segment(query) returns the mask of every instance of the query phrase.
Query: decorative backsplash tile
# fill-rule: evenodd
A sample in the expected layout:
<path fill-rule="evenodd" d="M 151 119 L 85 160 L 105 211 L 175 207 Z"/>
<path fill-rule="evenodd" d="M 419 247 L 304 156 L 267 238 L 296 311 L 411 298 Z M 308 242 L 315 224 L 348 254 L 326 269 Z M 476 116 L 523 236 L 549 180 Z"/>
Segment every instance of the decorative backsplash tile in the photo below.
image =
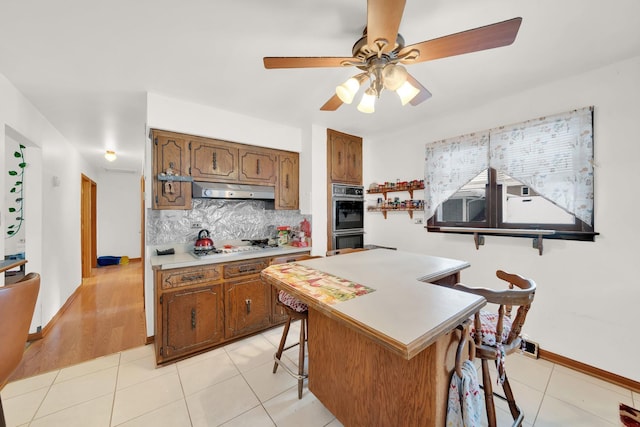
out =
<path fill-rule="evenodd" d="M 265 209 L 265 201 L 251 200 L 234 201 L 228 200 L 200 199 L 193 199 L 191 210 L 147 210 L 146 244 L 152 246 L 168 244 L 193 243 L 197 238 L 198 232 L 202 229 L 209 230 L 214 241 L 241 239 L 260 239 L 269 237 L 270 226 L 280 226 L 287 225 L 293 227 L 297 226 L 305 219 L 311 222 L 311 215 L 301 215 L 299 210 L 281 210 Z M 192 224 L 200 224 L 199 228 L 192 228 Z"/>

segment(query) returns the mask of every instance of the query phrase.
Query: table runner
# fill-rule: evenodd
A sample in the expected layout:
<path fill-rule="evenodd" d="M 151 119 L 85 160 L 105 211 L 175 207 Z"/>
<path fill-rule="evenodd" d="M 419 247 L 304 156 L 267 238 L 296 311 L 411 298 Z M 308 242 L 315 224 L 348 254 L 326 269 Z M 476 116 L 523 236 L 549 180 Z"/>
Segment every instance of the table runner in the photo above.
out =
<path fill-rule="evenodd" d="M 375 289 L 326 273 L 295 263 L 286 263 L 282 264 L 275 264 L 262 271 L 266 274 L 275 279 L 302 291 L 307 295 L 326 304 L 332 305 L 338 302 L 345 301 L 375 291 Z"/>

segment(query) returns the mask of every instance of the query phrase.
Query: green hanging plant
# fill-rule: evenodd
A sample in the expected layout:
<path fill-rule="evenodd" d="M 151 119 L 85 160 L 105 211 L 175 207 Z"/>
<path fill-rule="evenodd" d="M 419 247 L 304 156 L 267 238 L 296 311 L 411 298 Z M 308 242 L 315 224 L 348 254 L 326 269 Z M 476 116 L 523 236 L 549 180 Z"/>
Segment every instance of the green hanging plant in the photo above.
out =
<path fill-rule="evenodd" d="M 8 211 L 10 215 L 8 217 L 7 238 L 14 236 L 21 228 L 24 221 L 23 210 L 24 203 L 23 194 L 23 186 L 24 172 L 27 165 L 24 161 L 24 152 L 25 146 L 21 144 L 19 146 L 19 151 L 14 151 L 14 158 L 18 159 L 17 168 L 20 170 L 8 170 L 8 174 L 11 178 L 16 180 L 9 192 L 18 196 L 14 200 L 9 202 Z"/>

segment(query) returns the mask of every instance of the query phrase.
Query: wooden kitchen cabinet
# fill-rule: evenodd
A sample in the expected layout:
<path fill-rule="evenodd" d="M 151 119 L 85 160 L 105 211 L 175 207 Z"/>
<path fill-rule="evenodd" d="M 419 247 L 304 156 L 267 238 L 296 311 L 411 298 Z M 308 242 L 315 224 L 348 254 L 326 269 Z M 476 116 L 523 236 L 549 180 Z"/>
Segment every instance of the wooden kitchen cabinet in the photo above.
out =
<path fill-rule="evenodd" d="M 196 180 L 215 182 L 237 182 L 239 177 L 238 166 L 238 147 L 227 142 L 201 138 L 190 139 L 191 155 L 191 176 Z"/>
<path fill-rule="evenodd" d="M 278 158 L 278 181 L 275 194 L 276 199 L 275 204 L 276 209 L 299 209 L 299 154 L 294 152 L 280 152 Z"/>
<path fill-rule="evenodd" d="M 155 291 L 155 344 L 157 365 L 173 362 L 210 349 L 240 337 L 255 333 L 284 322 L 287 317 L 273 316 L 276 312 L 275 301 L 271 286 L 263 281 L 260 276 L 261 271 L 269 265 L 272 258 L 265 257 L 239 261 L 162 270 L 154 269 Z M 310 252 L 291 254 L 291 260 Z"/>
<path fill-rule="evenodd" d="M 264 329 L 270 326 L 270 289 L 258 276 L 225 283 L 224 287 L 225 291 L 225 338 L 227 339 L 248 334 L 255 331 Z"/>
<path fill-rule="evenodd" d="M 162 308 L 163 326 L 162 346 L 159 354 L 163 360 L 172 359 L 204 349 L 222 341 L 224 337 L 223 308 L 223 296 L 221 284 L 195 288 L 189 288 L 163 294 L 160 304 Z"/>
<path fill-rule="evenodd" d="M 190 164 L 190 158 L 187 140 L 181 135 L 167 132 L 152 130 L 153 151 L 153 186 L 152 205 L 153 209 L 191 209 L 191 197 L 192 191 L 189 172 Z"/>
<path fill-rule="evenodd" d="M 275 187 L 276 198 L 275 209 L 299 209 L 299 176 L 298 153 L 259 147 L 197 136 L 152 129 L 153 151 L 153 209 L 191 209 L 192 181 L 218 182 L 244 184 L 263 185 Z"/>
<path fill-rule="evenodd" d="M 275 150 L 255 148 L 239 148 L 239 179 L 241 183 L 269 185 L 270 184 L 275 184 L 278 169 L 277 165 L 278 157 Z"/>
<path fill-rule="evenodd" d="M 211 347 L 224 339 L 224 304 L 222 267 L 218 265 L 205 265 L 203 266 L 155 271 L 155 331 L 156 363 L 160 364 L 179 359 Z"/>
<path fill-rule="evenodd" d="M 327 151 L 330 181 L 332 182 L 362 185 L 362 138 L 327 129 Z"/>
<path fill-rule="evenodd" d="M 225 316 L 225 338 L 231 338 L 247 334 L 268 327 L 270 323 L 270 289 L 261 279 L 259 275 L 261 271 L 269 265 L 267 258 L 261 258 L 224 264 Z"/>

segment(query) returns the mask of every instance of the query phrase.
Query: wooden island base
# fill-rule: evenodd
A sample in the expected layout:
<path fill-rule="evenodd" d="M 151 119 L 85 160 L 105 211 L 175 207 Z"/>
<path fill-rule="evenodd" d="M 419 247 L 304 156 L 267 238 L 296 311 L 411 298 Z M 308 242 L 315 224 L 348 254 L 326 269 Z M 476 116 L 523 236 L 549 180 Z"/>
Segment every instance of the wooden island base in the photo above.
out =
<path fill-rule="evenodd" d="M 412 358 L 408 360 L 350 328 L 320 312 L 310 308 L 308 325 L 309 369 L 309 388 L 314 394 L 337 418 L 345 427 L 364 426 L 368 427 L 379 426 L 445 426 L 448 389 L 455 362 L 455 355 L 460 335 L 457 330 L 444 334 L 435 342 Z"/>

